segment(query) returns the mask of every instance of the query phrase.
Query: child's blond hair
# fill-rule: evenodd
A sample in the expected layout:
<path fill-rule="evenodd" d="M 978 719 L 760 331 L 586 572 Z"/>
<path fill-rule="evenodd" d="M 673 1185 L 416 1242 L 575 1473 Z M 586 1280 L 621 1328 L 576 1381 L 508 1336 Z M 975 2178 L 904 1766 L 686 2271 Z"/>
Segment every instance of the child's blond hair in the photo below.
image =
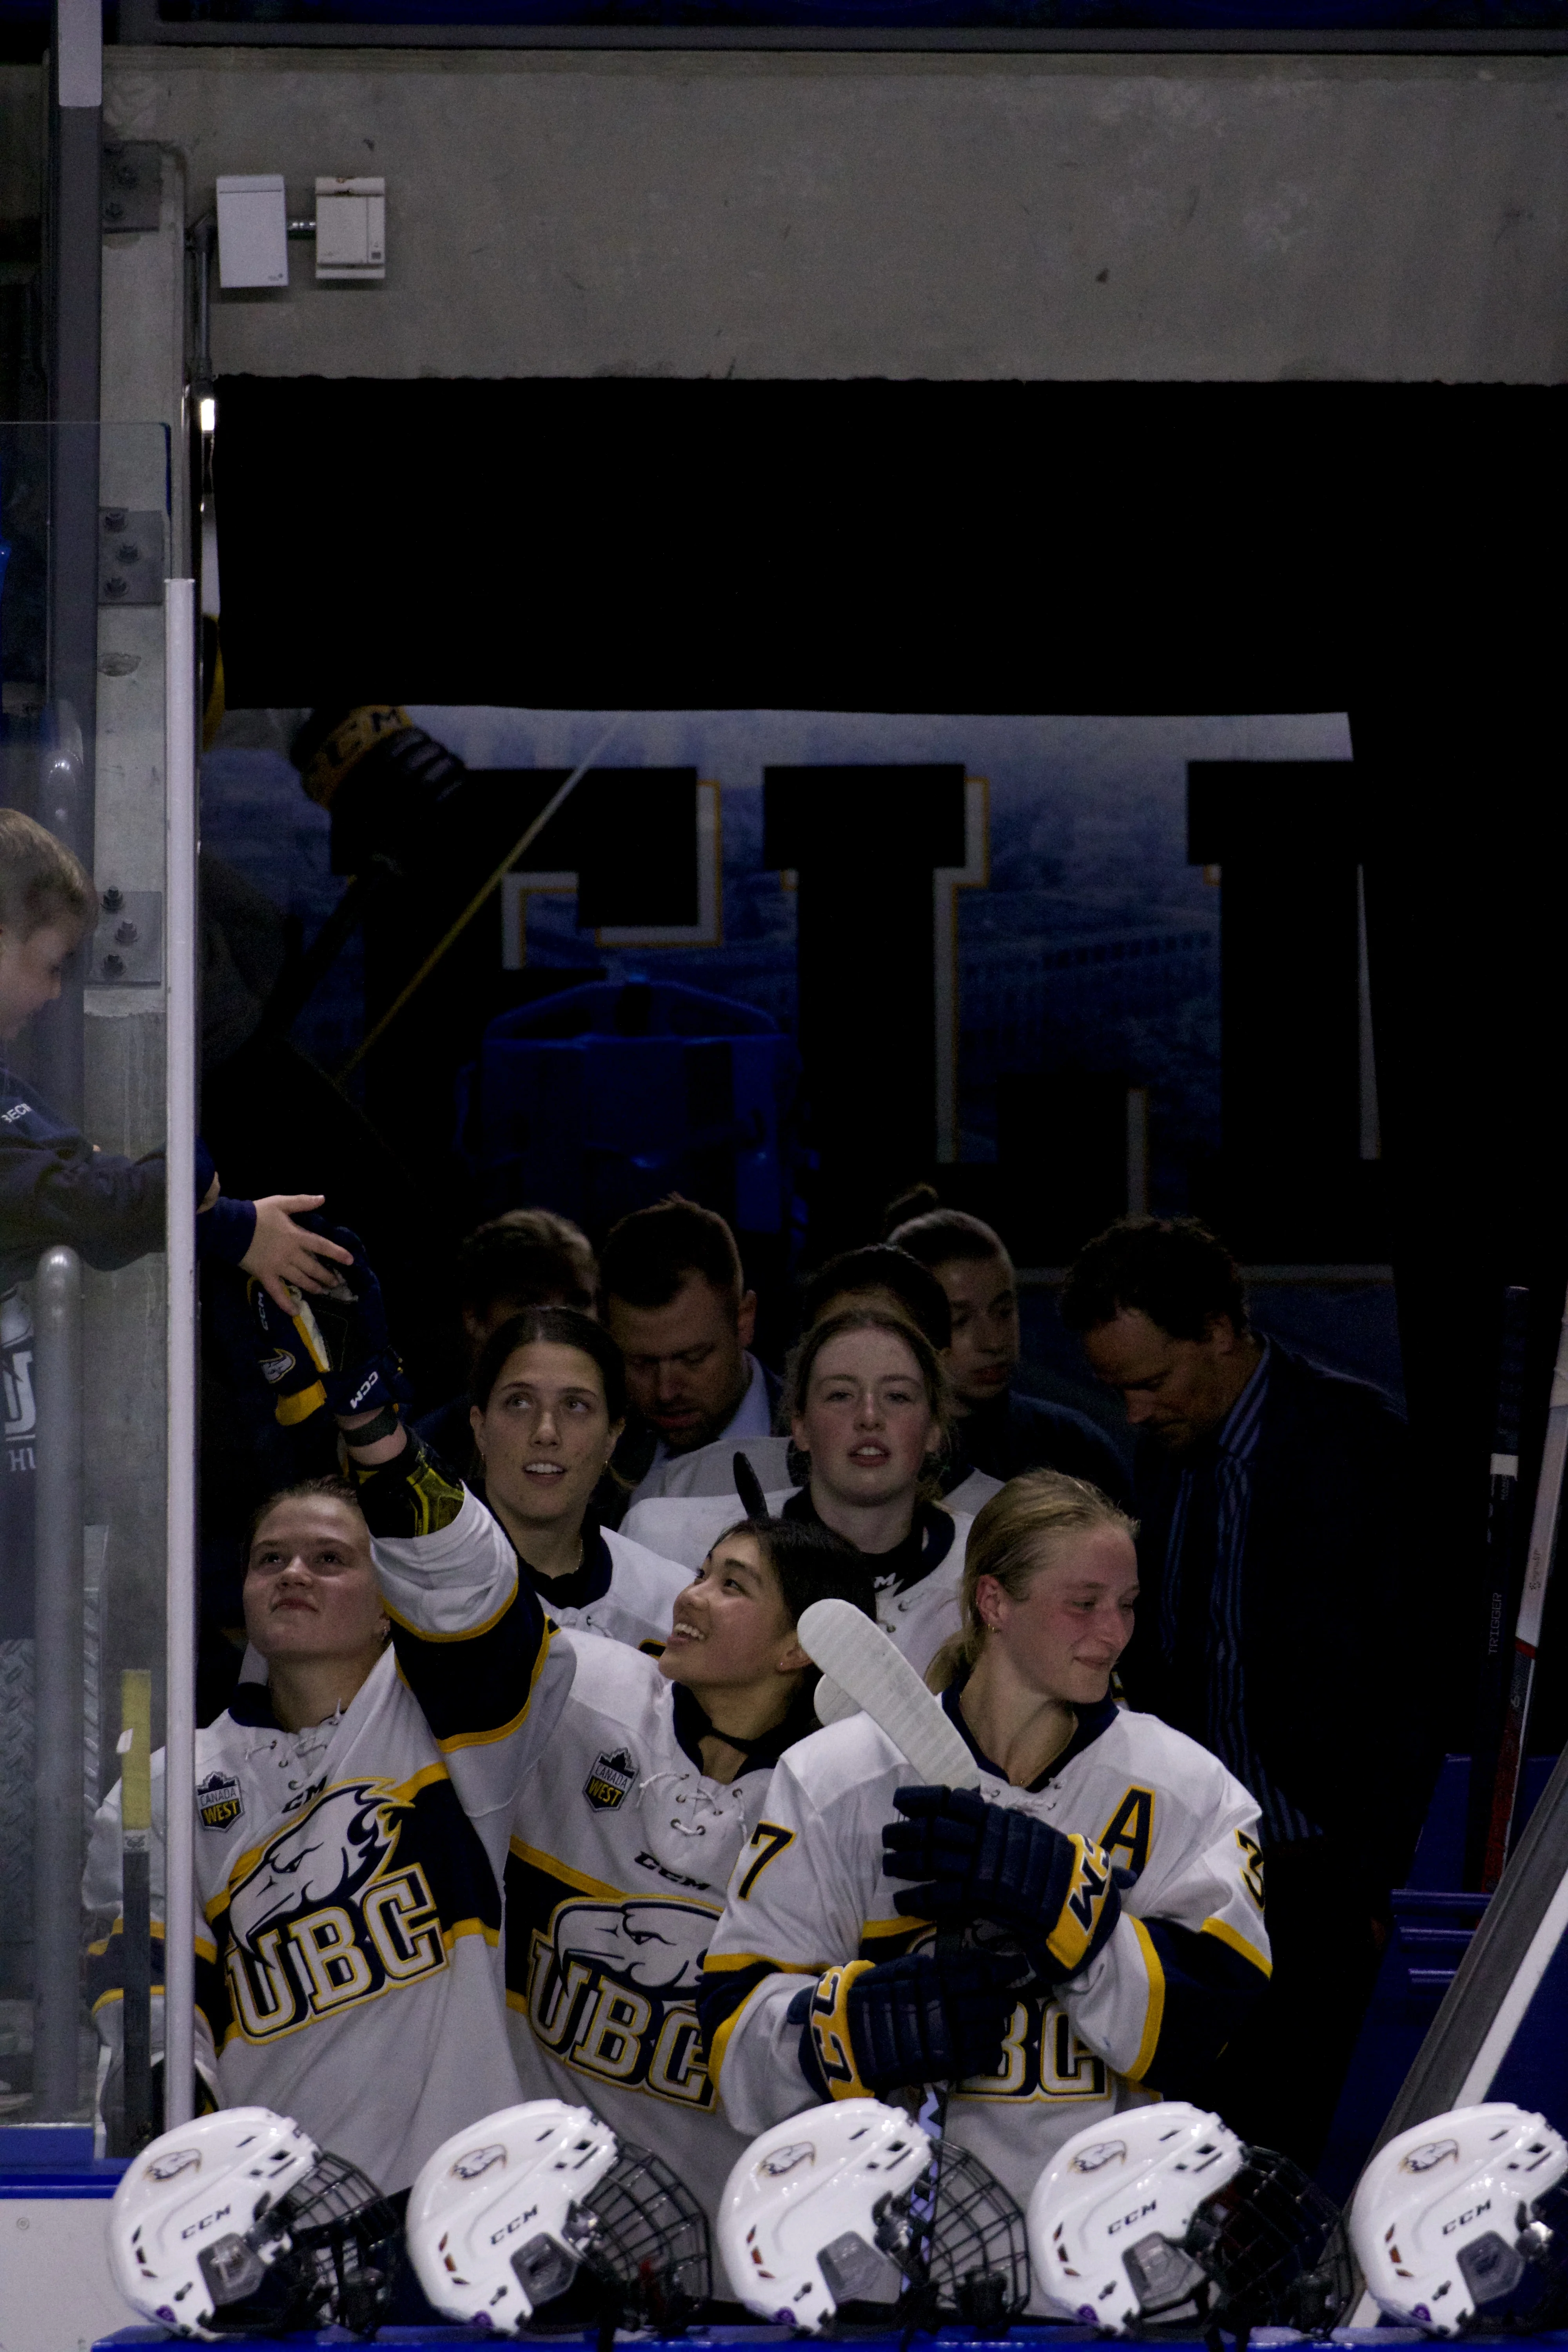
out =
<path fill-rule="evenodd" d="M 92 879 L 71 849 L 31 818 L 15 810 L 0 810 L 0 930 L 15 943 L 23 942 L 46 924 L 72 925 L 84 932 L 96 917 L 97 897 Z"/>

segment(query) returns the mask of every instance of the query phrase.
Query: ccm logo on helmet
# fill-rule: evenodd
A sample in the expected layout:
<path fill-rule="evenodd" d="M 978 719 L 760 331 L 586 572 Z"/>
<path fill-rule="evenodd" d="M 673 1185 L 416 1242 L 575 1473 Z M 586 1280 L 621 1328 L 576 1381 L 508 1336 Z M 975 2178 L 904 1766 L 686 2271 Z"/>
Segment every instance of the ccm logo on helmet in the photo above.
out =
<path fill-rule="evenodd" d="M 232 2205 L 226 2205 L 182 2230 L 181 2234 L 182 2240 L 187 2240 L 207 2230 L 219 2220 L 229 2217 L 232 2212 Z"/>
<path fill-rule="evenodd" d="M 1466 2225 L 1490 2210 L 1492 2200 L 1489 2198 L 1473 2207 L 1464 2210 L 1442 2225 L 1441 2234 L 1447 2235 Z"/>
<path fill-rule="evenodd" d="M 1157 2210 L 1158 2198 L 1150 2200 L 1138 2209 L 1110 2222 L 1108 2226 L 1107 2235 L 1115 2234 Z"/>
<path fill-rule="evenodd" d="M 518 2231 L 537 2216 L 539 2209 L 537 2202 L 492 2233 L 489 2240 L 490 2244 L 495 2245 Z"/>

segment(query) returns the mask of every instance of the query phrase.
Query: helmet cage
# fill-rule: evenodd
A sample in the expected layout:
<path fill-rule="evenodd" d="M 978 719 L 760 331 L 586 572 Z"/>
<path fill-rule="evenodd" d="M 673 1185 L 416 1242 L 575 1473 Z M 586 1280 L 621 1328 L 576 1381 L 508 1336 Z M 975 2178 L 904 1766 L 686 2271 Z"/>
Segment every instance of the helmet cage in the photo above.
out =
<path fill-rule="evenodd" d="M 569 2219 L 567 2233 L 590 2274 L 627 2320 L 673 2332 L 685 2326 L 708 2299 L 710 2290 L 710 2263 L 707 2222 L 690 2193 L 661 2158 L 623 2139 L 616 2160 Z"/>
<path fill-rule="evenodd" d="M 375 2332 L 389 2306 L 400 2263 L 397 2212 L 358 2167 L 324 2150 L 314 2165 L 244 2232 L 220 2239 L 197 2257 L 214 2304 L 208 2328 L 221 2334 L 267 2334 L 312 2329 L 336 2324 L 364 2336 Z"/>
<path fill-rule="evenodd" d="M 1181 2245 L 1194 2273 L 1189 2288 L 1201 2288 L 1194 2316 L 1216 2318 L 1227 2326 L 1288 2326 L 1310 2334 L 1333 2326 L 1350 2298 L 1353 2283 L 1347 2237 L 1339 2210 L 1300 2168 L 1273 2150 L 1248 2147 L 1242 2167 L 1208 2198 L 1194 2216 Z M 1145 2319 L 1185 2316 L 1184 2313 L 1144 2306 Z"/>
<path fill-rule="evenodd" d="M 1470 2240 L 1458 2250 L 1455 2260 L 1474 2305 L 1474 2326 L 1487 2331 L 1539 2332 L 1559 2328 L 1568 2315 L 1568 2179 L 1567 2176 L 1517 2209 L 1516 2235 L 1511 2239 L 1495 2231 Z"/>
<path fill-rule="evenodd" d="M 929 2170 L 901 2195 L 890 2195 L 875 2209 L 877 2248 L 901 2270 L 905 2283 L 899 2317 L 904 2326 L 954 2320 L 975 2326 L 1005 2326 L 1024 2310 L 1030 2295 L 1030 2271 L 1024 2215 L 1012 2197 L 978 2158 L 946 2137 L 936 2146 Z"/>

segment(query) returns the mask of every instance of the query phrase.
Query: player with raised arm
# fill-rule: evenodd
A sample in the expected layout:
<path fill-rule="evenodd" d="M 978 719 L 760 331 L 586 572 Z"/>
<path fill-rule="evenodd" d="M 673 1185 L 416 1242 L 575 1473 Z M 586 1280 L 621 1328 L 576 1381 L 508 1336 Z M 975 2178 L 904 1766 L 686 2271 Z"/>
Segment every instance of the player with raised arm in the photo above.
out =
<path fill-rule="evenodd" d="M 971 1516 L 940 1501 L 935 1473 L 946 1444 L 949 1399 L 942 1360 L 927 1338 L 901 1316 L 882 1307 L 862 1307 L 825 1318 L 808 1331 L 790 1361 L 783 1408 L 797 1451 L 809 1465 L 807 1485 L 766 1495 L 768 1512 L 829 1527 L 864 1557 L 876 1591 L 878 1615 L 905 1654 L 922 1673 L 943 1642 L 959 1630 L 958 1593 Z M 639 1540 L 694 1564 L 704 1556 L 732 1507 L 722 1497 L 657 1498 L 634 1506 L 624 1527 Z"/>
<path fill-rule="evenodd" d="M 945 1714 L 979 1766 L 981 1790 L 909 1785 L 910 1766 L 868 1714 L 840 1721 L 789 1751 L 774 1770 L 758 1832 L 770 1841 L 760 1869 L 737 1874 L 706 1963 L 700 2009 L 721 2099 L 737 2128 L 754 2134 L 821 2101 L 950 2083 L 947 2131 L 978 2156 L 1022 2203 L 1055 2147 L 1087 2123 L 1154 2092 L 1178 2097 L 1193 2089 L 1263 1990 L 1269 1969 L 1253 1799 L 1210 1754 L 1155 1719 L 1117 1706 L 1109 1676 L 1130 1633 L 1138 1585 L 1131 1522 L 1096 1489 L 1052 1472 L 1015 1479 L 976 1517 L 963 1575 L 963 1631 L 932 1667 Z"/>
<path fill-rule="evenodd" d="M 268 1679 L 240 1685 L 228 1710 L 196 1735 L 197 2032 L 222 2104 L 270 2105 L 396 2193 L 443 2138 L 489 2111 L 514 2083 L 500 1980 L 502 1884 L 513 1801 L 522 1771 L 549 1736 L 565 1688 L 531 1588 L 519 1589 L 510 1545 L 486 1509 L 418 1446 L 398 1444 L 396 1462 L 373 1471 L 358 1488 L 330 1478 L 272 1497 L 254 1527 L 243 1593 L 247 1633 Z M 83 1894 L 89 1910 L 119 1910 L 121 1837 L 118 1785 L 96 1818 Z M 120 2043 L 122 1927 L 117 1916 L 89 1963 L 95 2019 L 111 2058 Z M 329 1376 L 339 1405 L 376 1377 L 363 1367 Z M 153 1852 L 154 1911 L 162 1912 L 163 1855 Z M 367 1425 L 386 1422 L 398 1432 L 396 1411 L 381 1403 Z M 372 1559 L 372 1528 L 378 1544 L 384 1604 Z"/>
<path fill-rule="evenodd" d="M 401 1672 L 454 1758 L 494 1759 L 471 1774 L 451 1766 L 459 1798 L 474 1805 L 487 1854 L 507 1847 L 505 1980 L 513 2048 L 526 2092 L 594 2105 L 631 2140 L 679 2153 L 679 2169 L 710 2203 L 743 2144 L 716 2107 L 704 2063 L 694 1996 L 734 1863 L 752 1836 L 771 1766 L 789 1742 L 810 1730 L 813 1667 L 795 1637 L 795 1617 L 816 1600 L 838 1596 L 872 1612 L 865 1574 L 854 1553 L 822 1527 L 752 1520 L 733 1527 L 676 1600 L 669 1645 L 659 1661 L 583 1629 L 554 1633 L 549 1649 L 548 1738 L 537 1739 L 514 1622 L 521 1605 L 539 1605 L 495 1519 L 468 1494 L 454 1515 L 446 1475 L 387 1406 L 371 1413 L 338 1412 L 373 1533 L 384 1599 L 398 1632 Z M 541 1309 L 541 1321 L 576 1323 L 567 1311 Z M 493 1343 L 506 1368 L 507 1326 Z"/>

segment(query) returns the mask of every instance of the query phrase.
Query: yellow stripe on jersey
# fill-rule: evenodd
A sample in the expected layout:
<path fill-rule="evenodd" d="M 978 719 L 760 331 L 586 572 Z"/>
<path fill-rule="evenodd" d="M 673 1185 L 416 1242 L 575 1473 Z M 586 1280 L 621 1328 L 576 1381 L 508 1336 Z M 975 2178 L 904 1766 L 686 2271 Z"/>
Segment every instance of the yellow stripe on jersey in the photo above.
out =
<path fill-rule="evenodd" d="M 513 1837 L 510 1842 L 510 1853 L 521 1861 L 579 1893 L 618 1903 L 626 1898 L 626 1889 L 613 1886 L 578 1871 L 560 1860 Z"/>
<path fill-rule="evenodd" d="M 795 1963 L 774 1959 L 768 1956 L 743 1952 L 717 1954 L 710 1951 L 703 1956 L 703 1973 L 733 1972 L 762 1966 L 781 1973 L 800 1973 L 815 1975 L 820 1972 L 818 1964 Z"/>
<path fill-rule="evenodd" d="M 754 1997 L 764 1990 L 772 1978 L 764 1977 L 716 2030 L 706 2044 L 708 2074 L 716 2090 L 720 2085 L 721 2074 L 729 2039 Z M 816 1967 L 784 1961 L 763 1961 L 757 1956 L 737 1955 L 714 1956 L 710 1954 L 704 1957 L 703 1972 L 766 1965 L 775 1974 L 816 1976 L 818 1972 Z"/>
<path fill-rule="evenodd" d="M 516 1584 L 489 1618 L 474 1625 L 452 1632 L 436 1632 L 418 1625 L 400 1612 L 383 1596 L 381 1605 L 386 1616 L 422 1643 L 434 1644 L 460 1643 L 475 1640 L 491 1632 L 512 1604 L 516 1592 Z"/>
<path fill-rule="evenodd" d="M 1126 2079 L 1139 2083 L 1155 2056 L 1163 2021 L 1165 1992 L 1164 1972 L 1153 1942 L 1142 1922 L 1135 1917 L 1131 1920 L 1143 1960 L 1148 1982 L 1147 2007 L 1142 2035 L 1137 2055 L 1126 2071 Z"/>
<path fill-rule="evenodd" d="M 1216 1916 L 1211 1916 L 1204 1922 L 1200 1932 L 1212 1935 L 1243 1958 L 1260 1969 L 1266 1978 L 1272 1977 L 1272 1962 L 1230 1924 Z"/>
<path fill-rule="evenodd" d="M 546 1622 L 531 1672 L 528 1692 L 522 1706 L 509 1721 L 492 1729 L 455 1735 L 436 1741 L 443 1755 L 462 1748 L 500 1742 L 511 1736 L 524 1721 L 531 1708 L 537 1685 L 550 1650 L 551 1630 Z M 400 1662 L 398 1668 L 399 1677 L 411 1691 Z"/>
<path fill-rule="evenodd" d="M 918 1936 L 935 1923 L 911 1916 L 900 1916 L 891 1919 L 873 1920 L 863 1923 L 860 1938 L 862 1945 L 881 1938 Z"/>

